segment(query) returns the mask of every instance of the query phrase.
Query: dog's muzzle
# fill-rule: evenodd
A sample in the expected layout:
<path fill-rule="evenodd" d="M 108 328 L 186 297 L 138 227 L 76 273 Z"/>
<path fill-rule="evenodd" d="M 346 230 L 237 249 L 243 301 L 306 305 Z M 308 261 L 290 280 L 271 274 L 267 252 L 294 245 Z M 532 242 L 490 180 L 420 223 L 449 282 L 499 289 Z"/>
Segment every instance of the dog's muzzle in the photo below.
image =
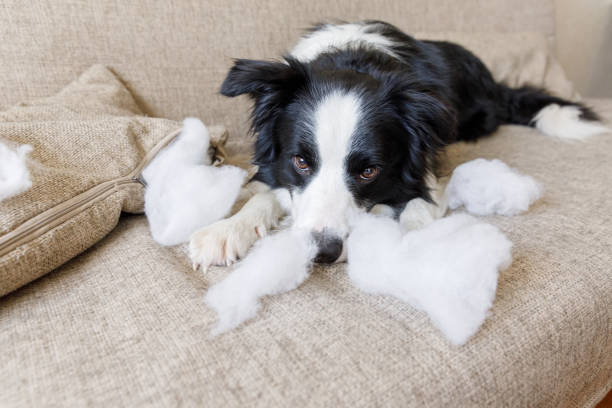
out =
<path fill-rule="evenodd" d="M 337 235 L 325 230 L 321 232 L 312 232 L 311 234 L 317 246 L 318 250 L 317 254 L 314 260 L 317 263 L 332 263 L 338 259 L 342 253 L 343 247 L 343 240 Z"/>

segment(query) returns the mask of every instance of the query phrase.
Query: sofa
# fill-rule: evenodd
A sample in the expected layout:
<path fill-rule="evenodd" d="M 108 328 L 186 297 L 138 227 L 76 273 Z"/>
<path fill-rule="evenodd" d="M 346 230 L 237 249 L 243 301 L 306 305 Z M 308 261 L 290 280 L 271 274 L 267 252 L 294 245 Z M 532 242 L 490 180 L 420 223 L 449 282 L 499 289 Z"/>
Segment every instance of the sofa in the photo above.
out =
<path fill-rule="evenodd" d="M 516 217 L 490 216 L 485 219 L 502 230 L 513 243 L 513 264 L 500 275 L 495 303 L 481 330 L 463 346 L 451 346 L 432 325 L 425 314 L 394 298 L 364 294 L 351 285 L 343 265 L 318 266 L 309 280 L 293 292 L 265 298 L 259 317 L 234 330 L 216 337 L 210 336 L 217 317 L 202 301 L 208 288 L 226 277 L 232 268 L 213 267 L 205 273 L 193 270 L 185 245 L 164 247 L 152 240 L 146 218 L 135 210 L 121 214 L 95 244 L 77 248 L 78 255 L 16 284 L 0 300 L 0 407 L 143 406 L 270 407 L 274 406 L 523 407 L 594 407 L 612 387 L 612 191 L 610 187 L 612 135 L 608 133 L 581 143 L 558 142 L 528 127 L 502 126 L 495 134 L 476 143 L 451 145 L 442 158 L 447 173 L 462 162 L 481 157 L 499 159 L 539 180 L 546 193 L 528 212 Z M 131 95 L 133 108 L 147 117 L 178 121 L 193 115 L 208 125 L 223 125 L 229 132 L 226 148 L 231 153 L 248 152 L 254 138 L 248 133 L 249 100 L 222 98 L 217 90 L 234 58 L 277 59 L 312 22 L 340 18 L 344 20 L 382 19 L 420 37 L 454 39 L 475 49 L 501 80 L 514 84 L 536 81 L 564 97 L 581 98 L 551 50 L 558 49 L 555 2 L 551 0 L 379 1 L 269 1 L 256 3 L 245 0 L 96 2 L 47 0 L 31 3 L 9 0 L 0 3 L 0 56 L 0 110 L 28 106 L 28 102 L 53 95 L 98 63 L 115 75 Z M 582 99 L 612 127 L 612 99 Z"/>

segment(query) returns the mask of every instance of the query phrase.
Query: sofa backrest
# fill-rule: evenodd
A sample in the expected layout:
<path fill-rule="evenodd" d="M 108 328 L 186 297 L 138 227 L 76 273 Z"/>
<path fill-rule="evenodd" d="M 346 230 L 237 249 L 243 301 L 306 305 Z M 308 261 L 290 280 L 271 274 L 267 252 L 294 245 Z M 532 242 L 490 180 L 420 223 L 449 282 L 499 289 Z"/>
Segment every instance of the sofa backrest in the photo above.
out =
<path fill-rule="evenodd" d="M 320 21 L 374 19 L 386 20 L 409 32 L 432 32 L 449 31 L 472 32 L 539 32 L 554 40 L 554 6 L 552 0 L 324 0 L 292 1 L 206 0 L 63 1 L 45 0 L 31 2 L 20 0 L 3 0 L 0 4 L 0 108 L 6 108 L 18 102 L 53 94 L 95 63 L 108 65 L 124 80 L 143 110 L 150 115 L 178 119 L 188 116 L 197 116 L 209 124 L 226 124 L 232 133 L 244 134 L 247 128 L 247 99 L 231 100 L 218 95 L 218 89 L 234 58 L 273 59 L 289 49 L 305 27 Z"/>

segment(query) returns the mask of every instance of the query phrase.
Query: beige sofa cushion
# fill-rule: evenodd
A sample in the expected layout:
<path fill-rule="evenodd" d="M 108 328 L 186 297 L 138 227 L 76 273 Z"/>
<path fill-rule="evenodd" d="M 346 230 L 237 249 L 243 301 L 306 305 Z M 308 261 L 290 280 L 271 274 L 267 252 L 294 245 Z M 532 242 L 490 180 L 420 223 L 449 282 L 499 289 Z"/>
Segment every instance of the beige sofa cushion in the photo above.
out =
<path fill-rule="evenodd" d="M 116 224 L 122 211 L 141 212 L 143 208 L 143 187 L 138 180 L 139 174 L 148 159 L 175 135 L 180 124 L 169 120 L 148 118 L 143 115 L 129 92 L 109 70 L 102 66 L 94 66 L 55 96 L 20 104 L 0 114 L 0 142 L 15 144 L 28 144 L 34 147 L 27 161 L 32 180 L 32 187 L 23 193 L 0 202 L 0 297 L 51 270 L 86 249 L 106 235 Z"/>
<path fill-rule="evenodd" d="M 201 118 L 205 123 L 224 123 L 233 136 L 247 135 L 247 98 L 231 99 L 217 95 L 220 85 L 232 63 L 232 58 L 276 58 L 291 48 L 305 28 L 316 22 L 338 18 L 346 20 L 375 19 L 389 21 L 409 33 L 463 32 L 486 39 L 493 33 L 509 33 L 532 32 L 547 40 L 554 40 L 554 0 L 462 0 L 460 4 L 453 0 L 406 1 L 402 0 L 350 0 L 336 1 L 320 0 L 296 1 L 273 0 L 262 3 L 249 0 L 182 0 L 179 4 L 154 0 L 76 2 L 4 0 L 0 9 L 1 56 L 0 75 L 2 79 L 0 105 L 6 108 L 20 101 L 51 95 L 93 64 L 101 63 L 111 67 L 125 82 L 144 112 L 151 116 L 181 120 L 189 115 Z M 502 52 L 512 41 L 492 41 L 488 47 Z"/>
<path fill-rule="evenodd" d="M 476 157 L 499 158 L 545 185 L 545 196 L 522 216 L 489 216 L 485 220 L 499 227 L 514 243 L 512 266 L 500 275 L 497 295 L 491 314 L 479 332 L 466 345 L 453 348 L 431 324 L 427 316 L 395 298 L 364 294 L 350 284 L 343 265 L 317 268 L 307 282 L 292 292 L 265 298 L 258 318 L 213 340 L 209 334 L 218 316 L 202 301 L 208 288 L 228 276 L 228 268 L 212 268 L 205 274 L 194 272 L 182 246 L 165 249 L 151 239 L 145 217 L 126 215 L 112 233 L 92 249 L 29 286 L 0 299 L 0 368 L 0 407 L 83 406 L 324 407 L 591 407 L 612 387 L 612 282 L 610 278 L 612 193 L 610 187 L 612 137 L 603 134 L 583 144 L 560 143 L 529 128 L 504 125 L 496 135 L 473 144 L 452 145 L 445 160 L 449 168 Z M 588 101 L 612 123 L 612 101 Z"/>

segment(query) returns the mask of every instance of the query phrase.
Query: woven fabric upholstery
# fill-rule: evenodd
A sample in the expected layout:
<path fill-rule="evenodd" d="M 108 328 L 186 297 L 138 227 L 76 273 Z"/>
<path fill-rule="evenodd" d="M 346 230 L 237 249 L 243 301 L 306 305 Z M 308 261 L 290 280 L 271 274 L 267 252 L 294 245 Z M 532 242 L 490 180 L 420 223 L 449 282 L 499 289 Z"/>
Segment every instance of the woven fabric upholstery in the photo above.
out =
<path fill-rule="evenodd" d="M 144 216 L 127 216 L 105 240 L 55 272 L 1 299 L 0 406 L 106 406 L 309 407 L 332 406 L 367 407 L 577 407 L 590 406 L 609 389 L 612 376 L 612 282 L 610 278 L 612 193 L 608 180 L 612 171 L 610 134 L 579 145 L 552 140 L 531 129 L 508 125 L 492 137 L 475 144 L 451 146 L 446 159 L 449 168 L 476 157 L 499 158 L 542 183 L 547 192 L 526 214 L 512 217 L 493 216 L 486 220 L 500 227 L 514 243 L 512 266 L 501 275 L 492 314 L 475 337 L 462 347 L 451 347 L 423 314 L 394 298 L 366 295 L 350 285 L 343 265 L 317 269 L 301 287 L 288 293 L 264 298 L 261 314 L 246 325 L 212 340 L 209 334 L 217 316 L 202 301 L 208 287 L 227 276 L 228 268 L 213 268 L 206 274 L 192 271 L 184 246 L 164 249 L 151 240 Z M 591 103 L 612 121 L 612 101 Z"/>
<path fill-rule="evenodd" d="M 499 51 L 519 45 L 525 50 L 533 48 L 532 37 L 539 34 L 538 46 L 545 40 L 553 41 L 554 25 L 553 0 L 532 1 L 528 0 L 464 0 L 459 3 L 455 0 L 348 0 L 331 2 L 326 0 L 270 0 L 263 2 L 244 0 L 188 0 L 161 2 L 154 0 L 84 2 L 43 0 L 32 3 L 19 0 L 5 0 L 0 3 L 0 34 L 2 52 L 0 106 L 5 108 L 18 102 L 53 94 L 93 64 L 102 64 L 112 67 L 125 82 L 143 111 L 151 116 L 181 120 L 187 116 L 199 117 L 206 123 L 225 124 L 232 135 L 245 135 L 248 127 L 245 113 L 248 106 L 247 99 L 233 100 L 217 95 L 218 89 L 234 58 L 272 59 L 289 50 L 305 29 L 314 23 L 338 19 L 353 21 L 364 19 L 378 19 L 391 22 L 409 33 L 471 33 L 488 44 L 481 50 L 486 54 L 500 55 Z M 532 32 L 530 37 L 518 42 L 500 34 Z M 535 76 L 535 86 L 542 77 Z"/>
<path fill-rule="evenodd" d="M 0 240 L 35 217 L 53 212 L 55 208 L 105 182 L 119 179 L 130 174 L 157 143 L 180 127 L 180 123 L 164 119 L 156 119 L 143 116 L 130 93 L 111 71 L 99 65 L 94 66 L 56 95 L 29 103 L 22 103 L 0 114 L 0 142 L 14 144 L 29 144 L 34 148 L 27 161 L 32 179 L 32 188 L 21 194 L 0 202 Z M 11 245 L 9 252 L 3 251 L 0 257 L 0 296 L 7 293 L 57 267 L 92 245 L 106 235 L 117 224 L 121 211 L 143 212 L 143 189 L 141 184 L 133 181 L 114 186 L 100 198 L 91 198 L 89 204 L 69 218 L 41 233 L 34 235 L 18 245 Z"/>
<path fill-rule="evenodd" d="M 217 316 L 202 303 L 207 288 L 227 276 L 228 268 L 213 268 L 205 275 L 193 272 L 183 246 L 163 249 L 151 239 L 145 217 L 127 214 L 105 239 L 53 272 L 0 299 L 0 407 L 58 406 L 163 406 L 252 407 L 301 406 L 400 407 L 590 407 L 612 387 L 612 282 L 610 278 L 612 193 L 610 189 L 612 138 L 607 134 L 581 144 L 561 143 L 528 128 L 507 126 L 491 137 L 474 144 L 460 144 L 450 147 L 445 162 L 448 170 L 475 157 L 498 158 L 541 181 L 546 195 L 521 217 L 488 217 L 514 241 L 514 263 L 500 277 L 498 293 L 490 318 L 466 346 L 452 348 L 432 326 L 425 315 L 392 298 L 364 295 L 349 284 L 343 265 L 318 268 L 307 282 L 295 291 L 265 299 L 257 320 L 213 340 L 208 334 Z M 247 98 L 227 99 L 215 94 L 234 57 L 273 59 L 289 48 L 308 24 L 331 18 L 386 20 L 419 37 L 456 40 L 474 51 L 487 62 L 497 77 L 516 85 L 528 82 L 546 86 L 564 97 L 574 92 L 547 49 L 555 33 L 553 1 L 507 0 L 398 0 L 286 1 L 210 0 L 101 2 L 6 0 L 0 3 L 0 79 L 0 106 L 6 108 L 19 102 L 54 94 L 94 63 L 109 65 L 123 80 L 135 100 L 114 109 L 179 120 L 188 115 L 227 125 L 236 145 L 243 146 L 249 108 Z M 587 101 L 612 123 L 612 101 Z M 130 169 L 133 161 L 111 162 L 113 175 Z M 99 224 L 116 223 L 116 211 Z"/>

